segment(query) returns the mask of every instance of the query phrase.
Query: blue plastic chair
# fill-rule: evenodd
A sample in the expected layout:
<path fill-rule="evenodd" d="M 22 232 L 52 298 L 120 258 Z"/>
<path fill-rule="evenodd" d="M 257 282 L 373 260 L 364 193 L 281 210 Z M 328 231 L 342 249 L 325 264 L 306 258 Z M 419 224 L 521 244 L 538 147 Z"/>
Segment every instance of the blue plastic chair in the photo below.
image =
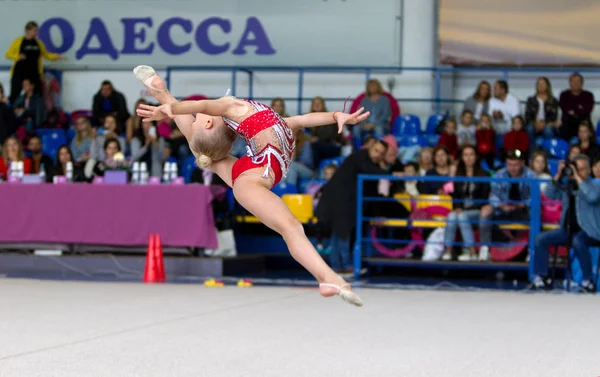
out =
<path fill-rule="evenodd" d="M 422 137 L 419 135 L 407 135 L 400 138 L 397 138 L 400 146 L 403 147 L 409 147 L 417 145 L 422 147 L 428 145 L 426 140 Z"/>
<path fill-rule="evenodd" d="M 66 136 L 64 131 L 60 129 L 37 129 L 36 134 L 40 137 L 42 144 L 42 152 L 52 158 L 54 163 L 56 163 L 56 156 L 58 149 L 62 146 L 67 144 Z"/>
<path fill-rule="evenodd" d="M 504 141 L 504 135 L 502 134 L 498 135 L 496 135 L 495 142 L 496 151 L 499 152 L 504 148 L 503 139 Z"/>
<path fill-rule="evenodd" d="M 434 147 L 438 144 L 439 140 L 441 135 L 437 134 L 426 134 L 421 136 L 426 140 L 427 146 Z"/>
<path fill-rule="evenodd" d="M 596 134 L 599 139 L 600 139 L 600 120 L 599 120 L 596 125 Z"/>
<path fill-rule="evenodd" d="M 445 117 L 443 114 L 434 114 L 430 116 L 429 116 L 426 127 L 425 133 L 428 134 L 434 134 L 436 133 L 436 129 L 438 125 Z"/>
<path fill-rule="evenodd" d="M 558 166 L 561 160 L 557 159 L 549 159 L 548 162 L 548 166 L 550 173 L 550 175 L 555 176 L 558 171 Z"/>
<path fill-rule="evenodd" d="M 272 188 L 272 192 L 281 197 L 282 196 L 286 194 L 298 194 L 298 189 L 296 185 L 287 183 L 280 183 L 278 184 Z"/>
<path fill-rule="evenodd" d="M 563 160 L 565 159 L 568 153 L 569 149 L 569 143 L 561 139 L 555 138 L 553 139 L 547 139 L 543 142 L 542 146 L 552 157 Z"/>
<path fill-rule="evenodd" d="M 396 117 L 392 126 L 392 133 L 394 136 L 413 135 L 417 135 L 421 133 L 420 120 L 416 117 L 408 115 Z"/>
<path fill-rule="evenodd" d="M 309 179 L 301 178 L 298 181 L 298 189 L 300 193 L 305 193 L 308 186 L 311 182 L 313 180 Z"/>
<path fill-rule="evenodd" d="M 180 171 L 182 176 L 183 176 L 186 183 L 190 183 L 192 173 L 196 167 L 195 158 L 195 156 L 188 156 L 183 162 Z"/>
<path fill-rule="evenodd" d="M 66 133 L 67 141 L 68 144 L 70 145 L 70 144 L 75 137 L 76 135 L 76 130 L 72 128 L 69 128 Z"/>

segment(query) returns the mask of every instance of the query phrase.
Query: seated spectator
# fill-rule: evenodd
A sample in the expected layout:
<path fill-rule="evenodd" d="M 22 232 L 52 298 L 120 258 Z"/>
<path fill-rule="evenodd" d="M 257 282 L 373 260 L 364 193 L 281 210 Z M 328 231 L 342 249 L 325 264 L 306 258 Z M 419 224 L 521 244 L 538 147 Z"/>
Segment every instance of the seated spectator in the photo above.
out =
<path fill-rule="evenodd" d="M 593 162 L 592 168 L 593 178 L 596 179 L 600 179 L 600 160 L 597 160 Z"/>
<path fill-rule="evenodd" d="M 538 179 L 551 179 L 550 170 L 549 172 L 547 157 L 545 151 L 537 151 L 532 154 L 530 165 L 530 168 L 534 173 Z M 542 183 L 540 186 L 540 191 L 543 195 L 545 192 L 547 187 L 547 183 Z"/>
<path fill-rule="evenodd" d="M 118 135 L 120 134 L 118 125 L 117 120 L 113 115 L 107 115 L 103 121 L 103 127 L 98 129 L 97 134 L 92 143 L 90 149 L 90 158 L 97 161 L 101 161 L 105 159 L 103 147 L 105 139 L 117 139 L 120 144 L 120 150 L 125 152 L 126 148 L 126 143 L 125 138 Z"/>
<path fill-rule="evenodd" d="M 488 81 L 481 81 L 478 86 L 474 94 L 466 99 L 463 107 L 463 111 L 470 111 L 474 118 L 476 123 L 478 122 L 482 114 L 489 114 L 489 103 L 491 96 L 491 87 Z"/>
<path fill-rule="evenodd" d="M 569 81 L 570 89 L 566 90 L 561 93 L 559 102 L 562 113 L 562 119 L 559 125 L 557 133 L 559 137 L 569 142 L 577 133 L 579 124 L 583 121 L 591 122 L 591 114 L 593 110 L 595 101 L 594 96 L 590 91 L 583 90 L 584 81 L 583 76 L 578 73 L 574 73 L 570 77 Z"/>
<path fill-rule="evenodd" d="M 433 160 L 433 155 L 434 149 L 430 147 L 426 147 L 420 150 L 418 161 L 419 168 L 418 175 L 424 176 L 429 170 L 433 169 L 434 165 Z"/>
<path fill-rule="evenodd" d="M 523 154 L 523 158 L 528 161 L 529 149 L 530 145 L 528 133 L 525 130 L 525 126 L 524 119 L 520 116 L 515 116 L 512 121 L 512 130 L 504 135 L 503 144 L 503 154 L 505 155 L 507 151 L 514 150 L 520 150 Z"/>
<path fill-rule="evenodd" d="M 575 157 L 580 154 L 583 154 L 583 152 L 581 148 L 578 144 L 574 144 L 569 147 L 569 150 L 567 156 L 567 160 L 569 161 L 573 161 L 574 157 Z"/>
<path fill-rule="evenodd" d="M 39 174 L 43 167 L 46 178 L 50 175 L 53 168 L 53 162 L 52 158 L 42 153 L 42 143 L 40 137 L 36 136 L 29 138 L 28 149 L 31 154 L 30 158 L 32 163 L 31 168 L 31 174 Z"/>
<path fill-rule="evenodd" d="M 8 98 L 5 94 L 3 86 L 0 83 L 0 145 L 4 144 L 7 137 L 13 135 L 16 131 L 16 118 L 13 110 L 9 102 Z"/>
<path fill-rule="evenodd" d="M 454 202 L 453 206 L 454 210 L 448 215 L 445 230 L 445 252 L 441 258 L 445 260 L 450 260 L 452 256 L 452 252 L 455 241 L 457 227 L 459 227 L 462 236 L 463 244 L 463 248 L 469 251 L 460 255 L 458 259 L 461 261 L 477 260 L 477 252 L 475 246 L 475 238 L 473 232 L 473 226 L 475 221 L 481 222 L 483 219 L 482 215 L 491 213 L 491 208 L 488 203 L 490 191 L 490 184 L 479 182 L 454 182 L 454 188 L 452 196 Z M 489 175 L 481 168 L 475 147 L 471 145 L 467 145 L 461 149 L 461 156 L 456 171 L 456 177 L 485 177 Z"/>
<path fill-rule="evenodd" d="M 451 172 L 450 165 L 450 156 L 445 147 L 435 147 L 433 154 L 434 167 L 425 174 L 426 177 L 449 177 Z M 448 182 L 444 181 L 426 181 L 420 182 L 418 190 L 422 194 L 426 194 L 435 195 L 443 193 L 443 186 Z"/>
<path fill-rule="evenodd" d="M 385 134 L 389 132 L 391 113 L 391 109 L 388 97 L 384 95 L 384 92 L 380 82 L 374 78 L 368 81 L 366 88 L 366 94 L 361 103 L 361 107 L 370 112 L 370 116 L 364 121 L 354 126 L 352 131 L 355 138 L 361 141 L 368 135 L 372 135 L 379 139 L 384 137 Z"/>
<path fill-rule="evenodd" d="M 578 131 L 579 146 L 583 154 L 587 155 L 591 162 L 600 158 L 600 148 L 597 143 L 596 136 L 593 128 L 591 124 L 587 121 L 583 121 L 579 126 Z"/>
<path fill-rule="evenodd" d="M 494 210 L 482 214 L 486 221 L 480 225 L 480 237 L 482 246 L 480 248 L 480 260 L 489 260 L 489 246 L 492 236 L 492 226 L 491 221 L 507 221 L 522 222 L 529 221 L 529 207 L 531 200 L 531 191 L 528 183 L 519 183 L 497 182 L 492 184 L 491 188 L 490 203 Z M 525 161 L 522 153 L 518 150 L 513 151 L 508 151 L 506 155 L 506 167 L 501 169 L 495 173 L 494 178 L 498 179 L 513 178 L 519 178 L 536 179 L 535 173 L 525 166 Z"/>
<path fill-rule="evenodd" d="M 521 113 L 519 99 L 509 92 L 508 82 L 499 79 L 494 86 L 494 97 L 490 99 L 489 112 L 493 122 L 493 126 L 497 134 L 505 134 L 510 130 L 512 121 L 513 118 Z"/>
<path fill-rule="evenodd" d="M 476 143 L 478 152 L 481 158 L 485 160 L 490 170 L 494 170 L 494 159 L 496 155 L 496 149 L 495 142 L 496 134 L 491 122 L 491 118 L 487 114 L 483 114 L 477 125 L 476 136 Z"/>
<path fill-rule="evenodd" d="M 313 206 L 315 210 L 322 194 L 322 190 L 325 184 L 330 181 L 333 176 L 337 170 L 338 166 L 334 164 L 330 164 L 323 168 L 323 177 L 326 182 L 317 182 L 309 184 L 306 190 L 306 194 L 312 195 L 313 199 Z"/>
<path fill-rule="evenodd" d="M 418 188 L 418 181 L 404 181 L 404 192 L 412 196 L 417 196 L 420 194 Z M 404 166 L 403 175 L 408 176 L 414 177 L 419 176 L 419 168 L 418 164 L 414 162 L 410 162 Z"/>
<path fill-rule="evenodd" d="M 2 156 L 0 159 L 0 177 L 6 180 L 8 177 L 8 172 L 10 168 L 10 164 L 13 162 L 18 162 L 23 161 L 23 170 L 24 174 L 30 174 L 31 170 L 31 160 L 24 156 L 23 148 L 21 144 L 17 138 L 13 136 L 6 138 L 2 150 Z"/>
<path fill-rule="evenodd" d="M 527 98 L 525 117 L 525 122 L 527 126 L 527 131 L 530 137 L 532 144 L 537 137 L 547 138 L 551 138 L 555 137 L 557 126 L 558 128 L 558 101 L 553 95 L 551 84 L 547 77 L 541 77 L 537 79 L 536 88 L 536 95 Z"/>
<path fill-rule="evenodd" d="M 142 127 L 137 129 L 131 142 L 131 162 L 145 162 L 147 166 L 150 176 L 157 177 L 161 177 L 163 173 L 163 166 L 162 162 L 163 158 L 165 142 L 163 138 L 157 136 L 156 128 L 153 123 L 147 122 L 143 122 Z"/>
<path fill-rule="evenodd" d="M 455 159 L 458 157 L 458 139 L 456 133 L 457 128 L 456 125 L 456 121 L 453 119 L 446 119 L 445 122 L 444 132 L 441 135 L 439 140 L 437 144 L 438 148 L 439 146 L 445 147 L 449 154 Z"/>
<path fill-rule="evenodd" d="M 99 161 L 94 164 L 93 169 L 93 176 L 104 176 L 106 169 L 107 171 L 108 161 L 112 160 L 115 155 L 119 152 L 121 152 L 120 147 L 120 142 L 116 139 L 106 139 L 104 145 L 104 150 L 105 160 Z"/>
<path fill-rule="evenodd" d="M 461 116 L 461 121 L 457 129 L 457 140 L 459 147 L 466 145 L 476 145 L 476 131 L 477 127 L 473 122 L 473 113 L 469 110 L 464 110 Z"/>
<path fill-rule="evenodd" d="M 306 147 L 310 149 L 310 145 L 307 143 L 307 139 L 304 131 L 301 129 L 295 132 L 296 146 L 294 153 L 292 162 L 285 177 L 282 178 L 281 182 L 296 185 L 300 179 L 308 179 L 314 177 L 314 171 L 306 165 L 305 161 L 302 157 Z"/>
<path fill-rule="evenodd" d="M 100 90 L 96 94 L 93 99 L 92 111 L 93 115 L 93 121 L 99 126 L 107 115 L 113 115 L 121 127 L 123 126 L 130 115 L 128 111 L 125 98 L 122 93 L 115 90 L 111 82 L 107 80 L 102 82 Z"/>
<path fill-rule="evenodd" d="M 74 160 L 77 163 L 85 163 L 90 157 L 91 144 L 95 137 L 91 124 L 88 118 L 84 117 L 78 117 L 75 122 L 75 128 L 76 134 L 71 143 L 71 150 L 73 154 Z"/>
<path fill-rule="evenodd" d="M 338 126 L 335 122 L 329 125 L 314 128 L 312 132 L 311 143 L 313 159 L 313 167 L 317 168 L 322 160 L 340 156 L 341 152 L 341 136 L 338 132 Z M 310 112 L 328 112 L 323 97 L 316 97 L 312 100 Z"/>
<path fill-rule="evenodd" d="M 284 99 L 280 97 L 277 97 L 272 100 L 271 105 L 270 107 L 278 114 L 282 117 L 284 118 L 288 117 L 288 115 L 286 111 L 286 105 Z"/>
<path fill-rule="evenodd" d="M 592 280 L 593 276 L 591 255 L 589 251 L 591 244 L 600 242 L 600 184 L 589 179 L 591 171 L 589 158 L 584 155 L 578 155 L 573 160 L 571 167 L 574 173 L 573 178 L 576 190 L 570 195 L 566 189 L 559 182 L 563 170 L 565 166 L 564 161 L 560 163 L 558 171 L 553 180 L 553 184 L 548 186 L 547 195 L 550 199 L 562 199 L 561 227 L 559 229 L 542 232 L 535 238 L 534 269 L 534 277 L 532 281 L 533 289 L 553 289 L 553 283 L 548 276 L 548 249 L 552 246 L 564 245 L 570 242 L 581 267 L 582 273 L 582 279 L 581 288 L 587 292 L 596 293 L 596 288 Z M 571 234 L 572 239 L 568 239 Z"/>
<path fill-rule="evenodd" d="M 22 93 L 16 100 L 13 106 L 16 116 L 21 119 L 21 121 L 25 126 L 27 134 L 40 127 L 45 120 L 46 112 L 44 101 L 41 95 L 35 92 L 35 87 L 29 79 L 24 79 L 22 85 Z"/>
<path fill-rule="evenodd" d="M 125 131 L 127 144 L 131 142 L 134 137 L 135 133 L 141 126 L 142 122 L 142 118 L 138 116 L 135 110 L 142 104 L 149 104 L 144 98 L 139 98 L 134 105 L 134 111 L 132 115 L 127 119 Z"/>
<path fill-rule="evenodd" d="M 54 176 L 66 176 L 66 166 L 69 161 L 73 164 L 73 175 L 72 182 L 85 182 L 86 180 L 83 170 L 82 166 L 75 164 L 72 153 L 67 145 L 63 145 L 58 149 L 56 159 L 57 163 L 53 167 L 52 171 L 47 177 L 47 182 L 53 182 Z"/>

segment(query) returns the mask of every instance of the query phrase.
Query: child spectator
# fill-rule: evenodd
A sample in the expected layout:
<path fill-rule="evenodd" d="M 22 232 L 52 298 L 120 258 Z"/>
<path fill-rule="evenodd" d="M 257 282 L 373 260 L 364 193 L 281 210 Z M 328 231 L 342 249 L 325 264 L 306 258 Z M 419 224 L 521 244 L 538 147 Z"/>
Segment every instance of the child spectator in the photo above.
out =
<path fill-rule="evenodd" d="M 461 116 L 461 123 L 458 125 L 457 130 L 458 145 L 461 147 L 467 144 L 472 145 L 476 145 L 476 126 L 473 122 L 473 113 L 469 110 L 464 110 Z"/>
<path fill-rule="evenodd" d="M 512 130 L 504 135 L 503 144 L 503 154 L 511 150 L 519 150 L 523 153 L 523 157 L 526 161 L 528 159 L 529 145 L 529 136 L 525 129 L 525 123 L 523 117 L 519 116 L 513 117 L 512 122 Z"/>
<path fill-rule="evenodd" d="M 531 170 L 536 174 L 537 178 L 542 179 L 551 179 L 550 171 L 549 171 L 546 153 L 543 151 L 537 151 L 532 154 L 530 165 Z M 540 186 L 541 193 L 543 194 L 547 186 L 547 183 L 542 183 Z"/>
<path fill-rule="evenodd" d="M 337 165 L 331 164 L 323 168 L 324 182 L 318 182 L 309 184 L 306 190 L 306 194 L 312 195 L 313 199 L 313 207 L 316 209 L 319 200 L 322 194 L 322 189 L 327 182 L 331 179 L 337 170 Z"/>
<path fill-rule="evenodd" d="M 417 185 L 418 181 L 409 181 L 404 181 L 404 192 L 412 196 L 417 196 L 420 194 Z M 410 162 L 404 166 L 404 172 L 403 170 L 405 176 L 418 176 L 419 168 L 418 164 L 414 162 Z"/>
<path fill-rule="evenodd" d="M 3 179 L 7 179 L 7 174 L 10 167 L 10 162 L 16 162 L 23 161 L 23 169 L 24 174 L 30 174 L 31 168 L 31 160 L 24 156 L 23 148 L 19 140 L 16 137 L 12 136 L 6 139 L 3 146 L 2 151 L 2 157 L 0 157 L 0 175 Z"/>
<path fill-rule="evenodd" d="M 482 114 L 478 124 L 477 123 L 476 138 L 477 150 L 482 158 L 487 162 L 489 169 L 493 170 L 494 166 L 494 159 L 496 152 L 495 144 L 495 140 L 496 134 L 492 126 L 490 116 L 486 114 Z"/>
<path fill-rule="evenodd" d="M 445 122 L 444 132 L 442 133 L 438 142 L 437 147 L 445 147 L 449 154 L 455 159 L 457 158 L 458 154 L 458 141 L 456 133 L 457 128 L 455 119 L 447 119 Z"/>

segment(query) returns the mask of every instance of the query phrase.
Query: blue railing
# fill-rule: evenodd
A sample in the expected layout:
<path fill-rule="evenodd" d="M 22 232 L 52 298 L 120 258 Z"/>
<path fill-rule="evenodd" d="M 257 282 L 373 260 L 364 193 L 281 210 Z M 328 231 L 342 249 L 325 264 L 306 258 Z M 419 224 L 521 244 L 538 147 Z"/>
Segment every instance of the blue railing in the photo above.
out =
<path fill-rule="evenodd" d="M 529 227 L 529 240 L 528 244 L 530 253 L 529 275 L 533 275 L 534 246 L 535 239 L 542 227 L 541 218 L 541 198 L 540 183 L 548 182 L 547 180 L 520 178 L 464 177 L 436 177 L 432 176 L 406 177 L 399 177 L 384 175 L 358 175 L 357 185 L 356 236 L 354 247 L 354 272 L 355 278 L 359 278 L 362 267 L 363 259 L 363 250 L 365 245 L 373 241 L 371 237 L 365 237 L 363 233 L 363 224 L 375 220 L 372 218 L 364 216 L 363 208 L 364 202 L 385 200 L 394 201 L 399 201 L 399 199 L 393 198 L 384 199 L 381 197 L 364 197 L 364 183 L 368 181 L 372 181 L 384 179 L 394 181 L 448 182 L 464 182 L 495 183 L 522 183 L 529 186 L 531 195 L 531 199 L 527 204 L 529 207 L 529 216 L 530 220 L 526 223 Z M 517 224 L 519 221 L 490 221 L 494 224 Z M 402 220 L 408 220 L 408 227 L 411 227 L 411 220 L 407 219 Z"/>
<path fill-rule="evenodd" d="M 511 73 L 526 73 L 539 74 L 560 73 L 569 74 L 574 72 L 587 73 L 600 73 L 600 68 L 569 67 L 551 68 L 539 68 L 529 67 L 525 68 L 513 67 L 404 67 L 382 66 L 342 66 L 338 67 L 324 66 L 167 66 L 166 71 L 167 88 L 170 87 L 172 73 L 178 71 L 210 71 L 231 72 L 231 84 L 232 94 L 236 96 L 237 72 L 248 74 L 248 98 L 263 101 L 271 98 L 254 97 L 254 72 L 296 72 L 298 76 L 298 93 L 296 98 L 283 98 L 287 101 L 297 101 L 297 110 L 298 114 L 302 113 L 302 102 L 313 99 L 304 97 L 304 73 L 311 73 L 339 72 L 364 73 L 366 83 L 373 73 L 430 72 L 434 77 L 435 90 L 433 98 L 397 98 L 398 102 L 431 102 L 435 104 L 435 113 L 441 113 L 441 103 L 462 103 L 464 99 L 442 98 L 442 80 L 444 74 L 471 73 L 487 73 L 496 72 L 501 74 L 500 78 L 509 81 Z M 324 100 L 343 101 L 347 98 L 328 98 Z"/>

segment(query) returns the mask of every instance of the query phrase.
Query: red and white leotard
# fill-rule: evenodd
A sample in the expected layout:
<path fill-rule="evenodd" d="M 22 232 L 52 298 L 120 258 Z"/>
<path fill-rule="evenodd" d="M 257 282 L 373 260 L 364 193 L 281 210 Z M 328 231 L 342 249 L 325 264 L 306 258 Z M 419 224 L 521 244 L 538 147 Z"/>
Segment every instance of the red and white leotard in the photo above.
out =
<path fill-rule="evenodd" d="M 268 106 L 251 100 L 245 100 L 256 112 L 249 116 L 240 123 L 223 116 L 224 122 L 235 132 L 247 142 L 247 155 L 237 160 L 232 169 L 232 181 L 235 182 L 236 178 L 245 171 L 259 167 L 265 167 L 263 178 L 269 177 L 269 168 L 274 171 L 274 185 L 278 183 L 286 174 L 292 162 L 295 145 L 295 139 L 291 129 L 280 115 Z"/>

